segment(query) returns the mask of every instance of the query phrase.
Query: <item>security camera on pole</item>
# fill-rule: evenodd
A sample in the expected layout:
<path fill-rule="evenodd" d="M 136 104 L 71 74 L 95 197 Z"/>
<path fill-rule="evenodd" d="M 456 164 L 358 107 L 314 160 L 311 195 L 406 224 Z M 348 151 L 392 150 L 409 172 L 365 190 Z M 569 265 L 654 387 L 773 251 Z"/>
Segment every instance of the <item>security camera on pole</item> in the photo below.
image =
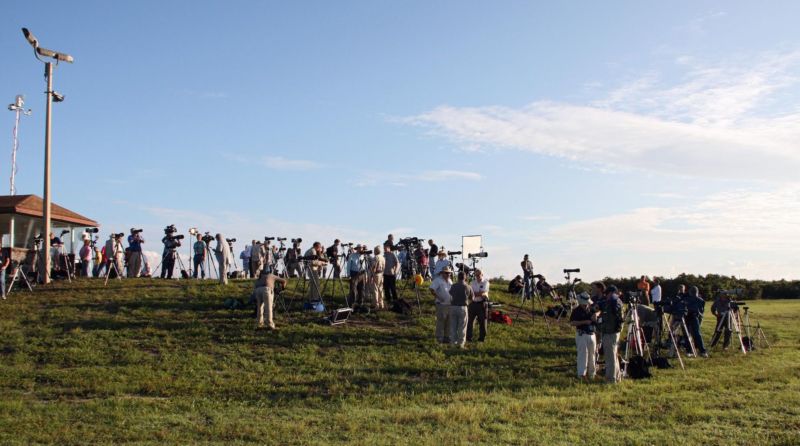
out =
<path fill-rule="evenodd" d="M 73 57 L 67 54 L 58 52 L 40 47 L 38 40 L 28 29 L 22 28 L 23 35 L 33 48 L 35 56 L 37 59 L 45 63 L 45 76 L 47 84 L 46 99 L 45 155 L 44 178 L 43 205 L 43 227 L 42 234 L 48 234 L 50 230 L 51 216 L 50 175 L 51 131 L 51 122 L 52 102 L 63 102 L 64 96 L 54 91 L 52 78 L 53 70 L 52 63 L 44 60 L 41 58 L 51 58 L 56 60 L 56 64 L 61 61 L 69 63 L 73 63 Z M 45 274 L 43 276 L 43 281 L 46 285 L 50 280 L 49 274 L 50 264 L 50 251 L 46 247 L 43 249 Z"/>

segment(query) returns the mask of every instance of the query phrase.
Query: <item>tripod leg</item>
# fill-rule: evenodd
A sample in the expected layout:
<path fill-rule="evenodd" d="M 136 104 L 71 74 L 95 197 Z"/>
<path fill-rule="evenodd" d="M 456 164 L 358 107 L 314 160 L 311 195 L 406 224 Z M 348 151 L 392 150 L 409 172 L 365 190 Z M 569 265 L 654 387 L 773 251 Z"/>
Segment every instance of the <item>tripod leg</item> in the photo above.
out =
<path fill-rule="evenodd" d="M 697 352 L 695 346 L 694 341 L 691 335 L 688 330 L 688 327 L 685 321 L 685 318 L 681 318 L 681 325 L 685 336 L 688 342 L 691 352 L 694 357 L 697 357 Z"/>
<path fill-rule="evenodd" d="M 669 334 L 670 339 L 672 343 L 677 359 L 678 359 L 682 369 L 683 370 L 685 371 L 685 366 L 683 361 L 678 347 L 677 346 L 676 339 L 670 322 L 667 326 L 667 327 Z"/>

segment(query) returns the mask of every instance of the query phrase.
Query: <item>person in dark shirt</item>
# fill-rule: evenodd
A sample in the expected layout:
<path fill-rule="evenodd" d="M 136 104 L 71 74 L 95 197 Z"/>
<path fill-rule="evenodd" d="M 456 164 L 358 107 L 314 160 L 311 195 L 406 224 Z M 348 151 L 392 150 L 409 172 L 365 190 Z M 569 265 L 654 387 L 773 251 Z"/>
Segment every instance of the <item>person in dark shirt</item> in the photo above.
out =
<path fill-rule="evenodd" d="M 618 291 L 615 285 L 611 285 L 606 288 L 606 294 L 603 300 L 599 302 L 598 306 L 601 313 L 598 319 L 598 327 L 602 335 L 602 346 L 604 355 L 605 371 L 605 378 L 607 383 L 616 383 L 620 381 L 621 377 L 617 355 L 619 338 L 623 321 L 622 308 L 622 303 L 619 298 Z"/>
<path fill-rule="evenodd" d="M 432 239 L 428 240 L 429 249 L 428 253 L 429 265 L 429 274 L 432 278 L 435 272 L 434 270 L 436 261 L 439 250 L 438 244 L 437 246 Z"/>
<path fill-rule="evenodd" d="M 458 273 L 458 282 L 452 285 L 449 292 L 451 298 L 449 319 L 450 321 L 450 339 L 453 344 L 458 346 L 464 348 L 466 342 L 468 313 L 467 308 L 468 303 L 475 299 L 474 293 L 472 287 L 466 283 L 466 275 L 463 271 Z"/>
<path fill-rule="evenodd" d="M 596 366 L 595 355 L 596 349 L 595 326 L 597 319 L 598 310 L 592 308 L 593 303 L 588 293 L 582 292 L 577 296 L 579 305 L 573 309 L 570 318 L 570 324 L 576 328 L 577 366 L 577 374 L 579 379 L 587 382 L 594 379 L 596 374 Z"/>
<path fill-rule="evenodd" d="M 521 275 L 517 275 L 514 279 L 509 282 L 508 287 L 508 292 L 515 295 L 519 293 L 524 287 L 523 280 Z"/>
<path fill-rule="evenodd" d="M 664 307 L 664 311 L 670 315 L 670 319 L 669 328 L 675 339 L 675 344 L 679 345 L 683 345 L 687 342 L 686 337 L 689 333 L 684 333 L 683 326 L 687 313 L 687 300 L 688 296 L 686 292 L 686 288 L 683 284 L 679 285 L 677 294 L 669 300 L 669 304 Z M 671 345 L 669 352 L 670 356 L 675 354 L 676 345 Z"/>
<path fill-rule="evenodd" d="M 723 350 L 727 349 L 730 344 L 731 334 L 732 334 L 728 320 L 731 309 L 731 297 L 724 293 L 720 293 L 712 305 L 711 309 L 712 313 L 716 318 L 716 329 L 711 342 L 712 349 L 718 342 L 721 334 L 724 334 L 723 339 Z"/>
<path fill-rule="evenodd" d="M 700 329 L 702 321 L 705 306 L 705 302 L 700 295 L 699 290 L 696 286 L 692 286 L 686 299 L 687 315 L 685 319 L 687 328 L 696 348 L 698 354 L 703 357 L 708 357 Z"/>

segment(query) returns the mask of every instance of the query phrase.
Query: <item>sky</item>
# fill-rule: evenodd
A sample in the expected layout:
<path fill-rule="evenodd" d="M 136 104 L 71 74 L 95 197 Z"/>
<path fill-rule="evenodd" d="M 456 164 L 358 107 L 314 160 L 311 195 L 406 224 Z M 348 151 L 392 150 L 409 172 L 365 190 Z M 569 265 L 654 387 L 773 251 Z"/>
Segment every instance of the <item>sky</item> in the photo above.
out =
<path fill-rule="evenodd" d="M 800 149 L 800 3 L 792 1 L 579 2 L 479 1 L 269 1 L 71 2 L 14 0 L 0 3 L 0 97 L 11 103 L 21 93 L 34 113 L 20 122 L 17 192 L 42 194 L 44 123 L 43 64 L 37 61 L 19 29 L 27 26 L 45 47 L 71 54 L 76 62 L 55 67 L 54 84 L 67 100 L 53 105 L 53 201 L 101 222 L 101 235 L 144 227 L 149 251 L 158 252 L 164 227 L 175 223 L 184 234 L 190 226 L 243 240 L 273 236 L 300 237 L 329 245 L 334 238 L 378 246 L 388 235 L 432 238 L 449 250 L 460 250 L 462 235 L 481 234 L 488 257 L 479 264 L 492 277 L 517 275 L 523 254 L 531 254 L 536 271 L 560 280 L 563 268 L 581 268 L 583 280 L 638 275 L 721 274 L 764 279 L 797 279 L 800 262 Z M 9 176 L 14 114 L 6 111 L 0 160 L 0 180 Z"/>

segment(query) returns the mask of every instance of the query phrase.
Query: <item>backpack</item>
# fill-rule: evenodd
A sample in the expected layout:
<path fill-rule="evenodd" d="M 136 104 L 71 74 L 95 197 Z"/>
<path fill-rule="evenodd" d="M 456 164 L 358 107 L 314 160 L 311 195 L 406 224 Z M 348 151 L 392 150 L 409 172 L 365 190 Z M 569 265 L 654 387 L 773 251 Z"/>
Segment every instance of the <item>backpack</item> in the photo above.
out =
<path fill-rule="evenodd" d="M 650 378 L 651 374 L 649 371 L 649 366 L 646 360 L 641 356 L 637 355 L 631 357 L 625 368 L 626 375 L 632 379 L 641 379 Z"/>
<path fill-rule="evenodd" d="M 501 324 L 512 325 L 512 320 L 510 316 L 498 310 L 495 310 L 490 313 L 489 318 L 490 322 L 503 323 Z"/>
<path fill-rule="evenodd" d="M 392 307 L 392 311 L 398 313 L 405 315 L 411 315 L 413 312 L 413 306 L 404 299 L 400 298 L 394 302 Z"/>

